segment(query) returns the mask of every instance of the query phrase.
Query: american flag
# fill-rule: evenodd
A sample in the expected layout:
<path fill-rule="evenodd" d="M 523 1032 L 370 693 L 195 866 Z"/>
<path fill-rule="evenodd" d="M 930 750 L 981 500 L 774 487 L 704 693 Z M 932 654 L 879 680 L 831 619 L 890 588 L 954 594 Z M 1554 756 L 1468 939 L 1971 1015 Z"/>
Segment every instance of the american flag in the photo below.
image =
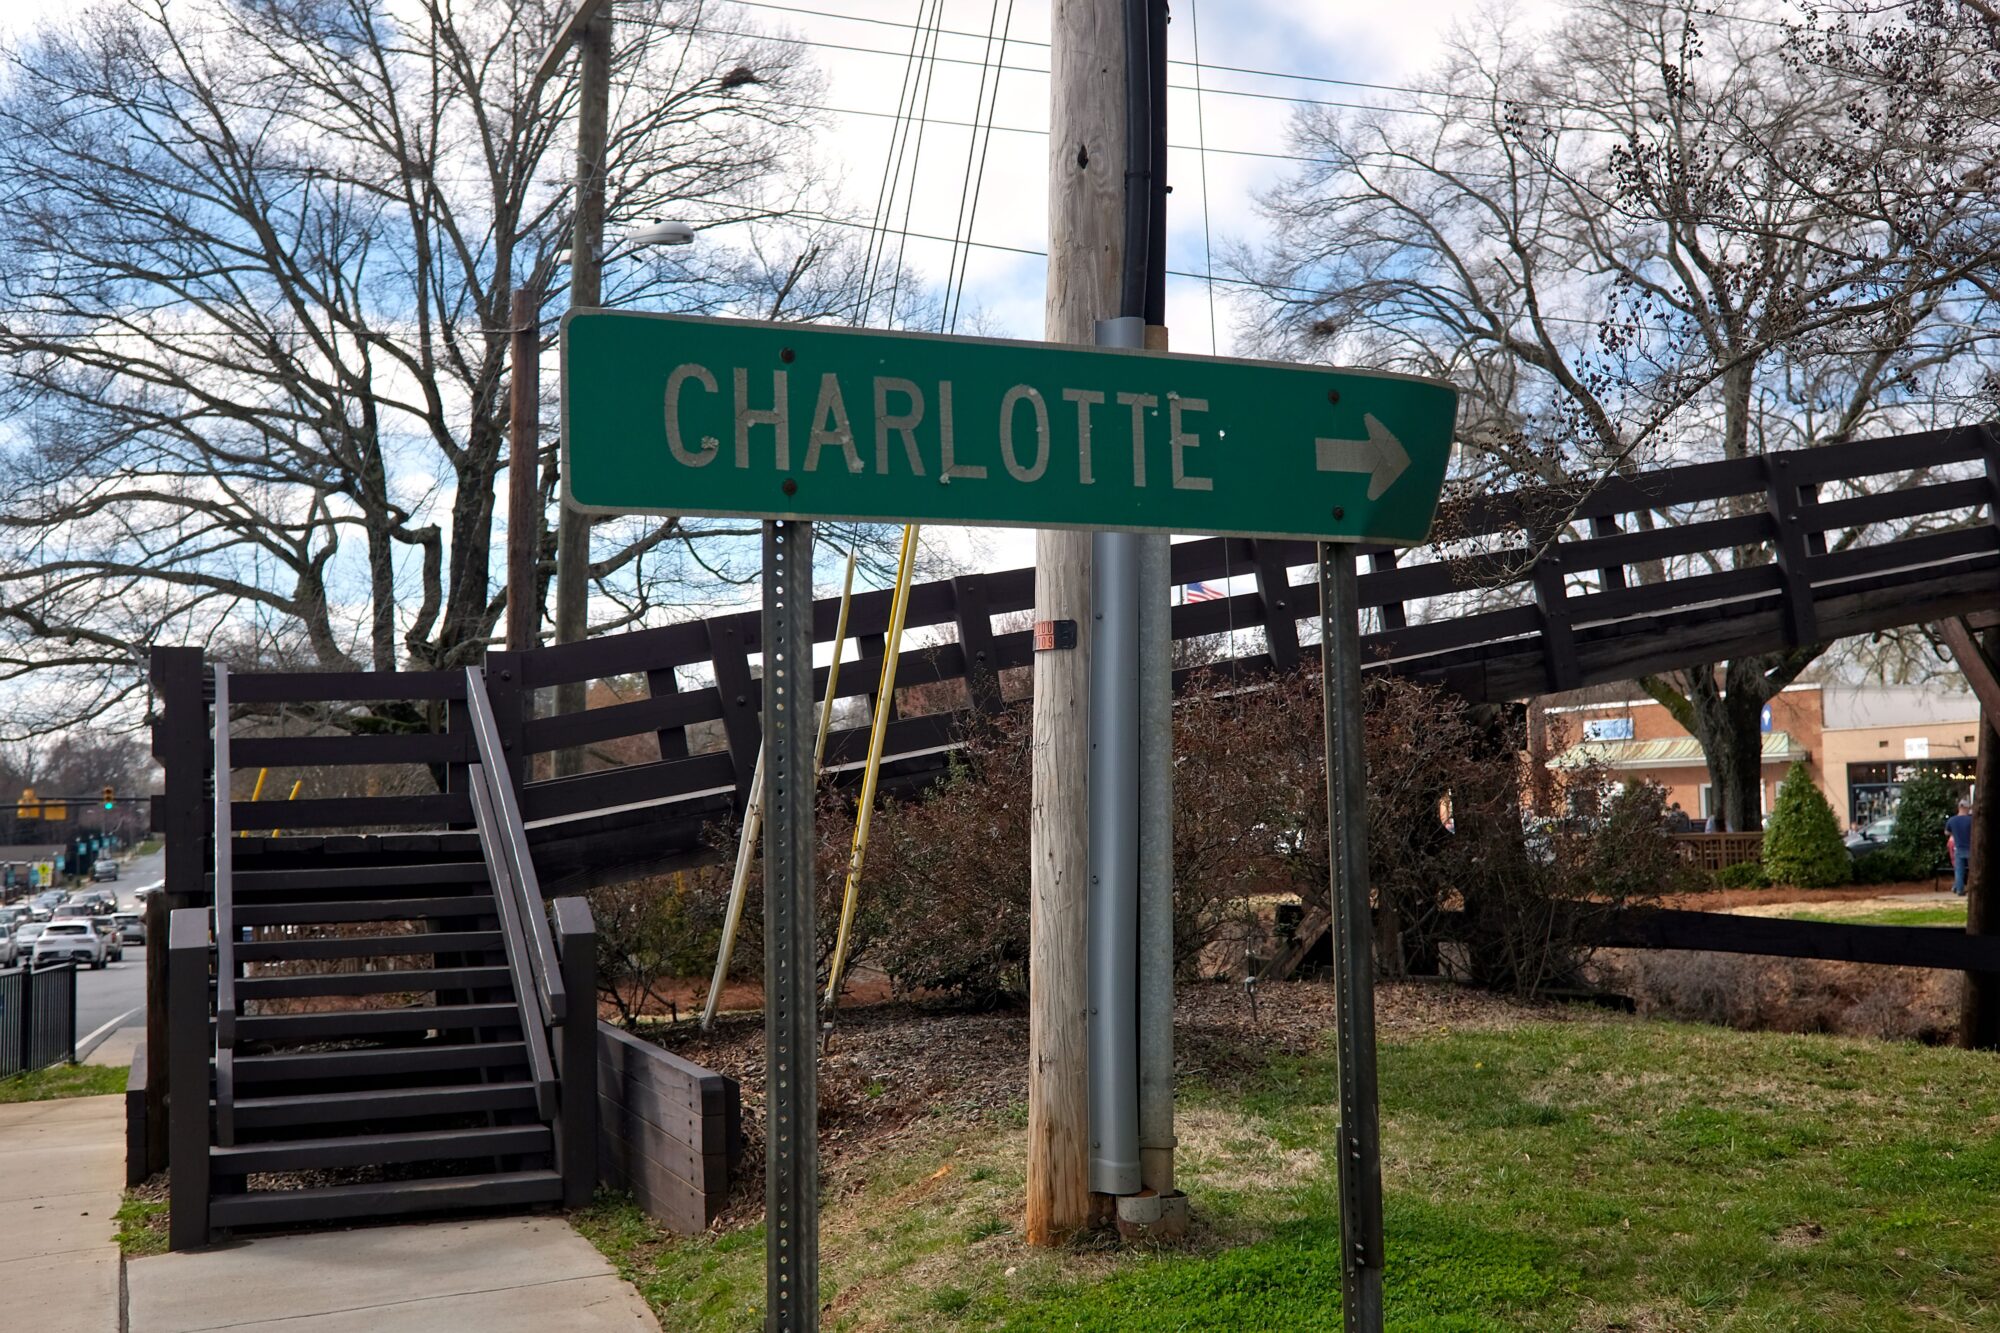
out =
<path fill-rule="evenodd" d="M 1188 604 L 1200 602 L 1224 599 L 1227 595 L 1223 588 L 1200 582 L 1185 585 L 1184 602 Z"/>

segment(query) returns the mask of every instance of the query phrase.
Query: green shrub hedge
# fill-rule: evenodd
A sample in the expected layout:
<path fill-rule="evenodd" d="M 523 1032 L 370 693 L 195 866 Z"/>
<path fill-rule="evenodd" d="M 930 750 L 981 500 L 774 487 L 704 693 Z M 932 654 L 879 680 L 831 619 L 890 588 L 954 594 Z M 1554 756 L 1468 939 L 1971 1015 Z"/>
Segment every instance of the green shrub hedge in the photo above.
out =
<path fill-rule="evenodd" d="M 1834 813 L 1802 762 L 1794 763 L 1780 787 L 1775 807 L 1765 827 L 1762 860 L 1764 872 L 1773 882 L 1805 888 L 1833 887 L 1847 882 L 1852 872 L 1851 860 L 1844 845 Z"/>
<path fill-rule="evenodd" d="M 1719 887 L 1727 889 L 1764 888 L 1770 887 L 1770 880 L 1759 862 L 1751 861 L 1726 866 L 1716 873 L 1715 880 Z"/>

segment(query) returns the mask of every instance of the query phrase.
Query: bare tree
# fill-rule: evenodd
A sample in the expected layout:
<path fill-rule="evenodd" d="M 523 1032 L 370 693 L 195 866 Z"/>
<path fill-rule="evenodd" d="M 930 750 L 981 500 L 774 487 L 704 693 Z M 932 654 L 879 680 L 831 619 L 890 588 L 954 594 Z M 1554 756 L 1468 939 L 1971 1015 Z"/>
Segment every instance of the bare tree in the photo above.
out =
<path fill-rule="evenodd" d="M 96 714 L 141 685 L 145 645 L 231 637 L 257 655 L 298 653 L 319 667 L 455 666 L 478 657 L 504 604 L 492 561 L 496 480 L 506 458 L 509 290 L 527 284 L 560 308 L 573 150 L 574 62 L 547 84 L 534 71 L 570 7 L 555 0 L 518 0 L 481 6 L 381 0 L 105 0 L 36 30 L 6 55 L 0 97 L 0 187 L 11 225 L 0 241 L 0 392 L 13 415 L 0 506 L 0 680 L 34 677 L 20 731 Z M 806 319 L 851 308 L 855 246 L 813 219 L 825 214 L 810 155 L 815 76 L 791 46 L 707 30 L 694 0 L 653 0 L 620 29 L 609 184 L 611 219 L 685 218 L 734 228 L 670 256 L 614 256 L 607 300 L 688 311 Z M 598 525 L 592 564 L 613 627 L 652 615 L 726 567 L 743 524 L 655 521 Z M 553 446 L 536 463 L 545 503 L 557 488 Z M 553 536 L 540 532 L 545 605 Z"/>
<path fill-rule="evenodd" d="M 1356 361 L 1449 377 L 1466 389 L 1458 478 L 1473 485 L 1540 483 L 1560 500 L 1614 474 L 1709 458 L 1740 458 L 1891 430 L 1954 423 L 1978 388 L 1991 337 L 1980 328 L 1989 297 L 1972 275 L 1994 255 L 1966 251 L 1962 208 L 1904 209 L 1891 233 L 1862 204 L 1882 194 L 1884 153 L 1848 116 L 1856 84 L 1837 69 L 1802 70 L 1783 25 L 1713 15 L 1691 4 L 1632 5 L 1582 3 L 1551 29 L 1525 38 L 1499 18 L 1459 38 L 1428 96 L 1396 114 L 1307 111 L 1294 124 L 1295 150 L 1315 163 L 1262 201 L 1278 230 L 1274 249 L 1238 261 L 1270 297 L 1258 332 L 1268 345 L 1296 356 Z M 1651 676 L 1640 683 L 1701 741 L 1728 828 L 1758 827 L 1762 705 L 1820 655 L 1821 644 Z M 1768 563 L 1768 545 L 1747 543 L 1706 556 L 1707 570 Z M 1641 519 L 1671 525 L 1735 512 L 1683 505 Z M 1559 503 L 1521 555 L 1566 530 L 1567 514 Z M 1640 573 L 1651 582 L 1701 571 L 1657 562 Z"/>

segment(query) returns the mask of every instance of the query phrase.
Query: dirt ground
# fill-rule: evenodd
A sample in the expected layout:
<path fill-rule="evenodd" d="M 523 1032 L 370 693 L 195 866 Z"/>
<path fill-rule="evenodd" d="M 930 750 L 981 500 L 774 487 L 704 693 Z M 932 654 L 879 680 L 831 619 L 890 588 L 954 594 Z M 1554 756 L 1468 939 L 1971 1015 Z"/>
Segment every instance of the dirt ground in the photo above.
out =
<path fill-rule="evenodd" d="M 908 1135 L 933 1132 L 939 1124 L 1016 1116 L 1025 1100 L 1028 1063 L 1026 1010 L 978 1012 L 896 1000 L 841 1008 L 820 1064 L 820 1154 L 830 1179 L 837 1182 L 869 1155 Z M 1260 985 L 1255 1005 L 1240 985 L 1200 984 L 1181 987 L 1176 1003 L 1176 1062 L 1179 1075 L 1223 1081 L 1274 1053 L 1304 1053 L 1319 1044 L 1334 1023 L 1332 987 L 1321 981 Z M 708 1034 L 691 1021 L 651 1026 L 646 1035 L 683 1057 L 736 1078 L 742 1086 L 746 1148 L 743 1167 L 721 1225 L 728 1227 L 761 1211 L 763 1034 L 761 1014 L 723 1013 Z M 1435 981 L 1383 983 L 1377 990 L 1378 1031 L 1386 1037 L 1452 1030 L 1491 1030 L 1533 1019 L 1562 1019 L 1567 1011 L 1560 1005 L 1528 1003 Z"/>
<path fill-rule="evenodd" d="M 1750 1030 L 1837 1034 L 1940 1044 L 1954 1039 L 1963 974 L 1942 970 L 1705 952 L 1601 950 L 1592 961 L 1593 979 L 1601 987 L 1632 998 L 1640 1015 L 1684 1019 Z"/>
<path fill-rule="evenodd" d="M 1950 886 L 1949 878 L 1904 883 L 1808 890 L 1785 886 L 1763 889 L 1718 889 L 1663 898 L 1660 905 L 1667 908 L 1696 911 L 1727 911 L 1741 908 L 1849 901 L 1876 898 L 1892 898 L 1932 894 L 1941 886 L 1948 891 Z"/>

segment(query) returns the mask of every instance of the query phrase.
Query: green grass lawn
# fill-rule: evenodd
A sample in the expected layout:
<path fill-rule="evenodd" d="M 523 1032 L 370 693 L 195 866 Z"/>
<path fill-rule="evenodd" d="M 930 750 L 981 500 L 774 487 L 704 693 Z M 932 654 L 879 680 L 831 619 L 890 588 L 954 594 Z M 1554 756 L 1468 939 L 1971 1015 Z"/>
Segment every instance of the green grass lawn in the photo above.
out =
<path fill-rule="evenodd" d="M 0 1103 L 28 1102 L 61 1098 L 123 1093 L 126 1089 L 128 1071 L 125 1067 L 61 1064 L 0 1080 Z"/>
<path fill-rule="evenodd" d="M 1883 907 L 1859 913 L 1841 914 L 1834 912 L 1808 909 L 1785 913 L 1790 919 L 1860 925 L 1949 926 L 1964 927 L 1967 920 L 1967 906 L 1962 900 L 1953 903 L 1923 904 L 1906 907 Z"/>
<path fill-rule="evenodd" d="M 1499 1032 L 1447 1033 L 1383 1046 L 1381 1066 L 1389 1247 L 1388 1327 L 1410 1333 L 1816 1330 L 1832 1333 L 2000 1328 L 2000 1068 L 1989 1055 L 1864 1041 L 1744 1033 L 1591 1014 Z M 1030 1251 L 1018 1240 L 1023 1133 L 1008 1123 L 939 1133 L 830 1180 L 823 1216 L 823 1286 L 830 1330 L 1180 1331 L 1337 1330 L 1339 1279 L 1331 1169 L 1330 1059 L 1280 1059 L 1237 1081 L 1182 1088 L 1180 1166 L 1198 1226 L 1186 1249 L 1147 1254 L 1084 1241 L 1062 1251 Z M 757 1226 L 691 1239 L 663 1238 L 630 1204 L 609 1198 L 577 1219 L 678 1332 L 713 1333 L 760 1328 L 763 1235 Z"/>

